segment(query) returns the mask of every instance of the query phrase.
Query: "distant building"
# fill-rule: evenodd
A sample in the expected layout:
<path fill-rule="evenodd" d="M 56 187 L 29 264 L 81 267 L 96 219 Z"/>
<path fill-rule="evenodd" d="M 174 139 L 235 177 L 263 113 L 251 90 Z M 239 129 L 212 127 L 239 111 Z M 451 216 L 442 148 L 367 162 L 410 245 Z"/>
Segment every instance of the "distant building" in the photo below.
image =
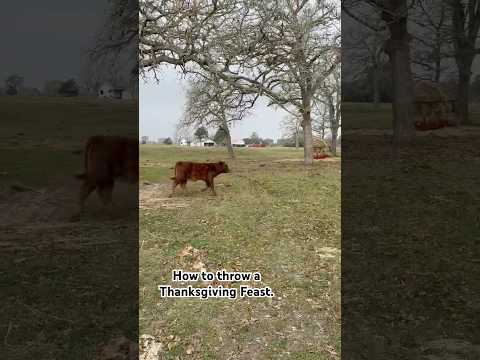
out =
<path fill-rule="evenodd" d="M 210 139 L 203 141 L 203 146 L 206 147 L 211 147 L 216 146 L 216 143 L 212 140 L 208 140 Z"/>
<path fill-rule="evenodd" d="M 216 143 L 213 141 L 208 139 L 206 140 L 193 142 L 189 144 L 189 146 L 202 147 L 212 147 L 216 146 Z"/>
<path fill-rule="evenodd" d="M 193 142 L 183 138 L 178 141 L 178 145 L 185 146 L 204 147 L 213 147 L 217 145 L 214 141 L 209 139 L 201 141 L 195 141 Z"/>
<path fill-rule="evenodd" d="M 114 86 L 110 83 L 104 83 L 99 87 L 98 92 L 98 96 L 102 98 L 119 99 L 128 100 L 126 99 L 131 99 L 135 96 L 133 96 L 133 91 L 125 87 L 121 86 Z"/>
<path fill-rule="evenodd" d="M 232 146 L 235 147 L 245 147 L 246 145 L 244 141 L 245 140 L 239 139 L 235 139 L 233 140 L 232 141 Z"/>

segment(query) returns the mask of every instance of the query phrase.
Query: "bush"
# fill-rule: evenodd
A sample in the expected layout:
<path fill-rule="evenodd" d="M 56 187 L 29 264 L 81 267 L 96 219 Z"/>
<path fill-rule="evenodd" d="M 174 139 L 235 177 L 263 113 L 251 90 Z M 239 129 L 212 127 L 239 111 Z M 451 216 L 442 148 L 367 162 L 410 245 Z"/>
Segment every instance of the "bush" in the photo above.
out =
<path fill-rule="evenodd" d="M 78 96 L 79 92 L 79 88 L 77 84 L 74 79 L 70 79 L 62 83 L 62 84 L 59 90 L 59 94 L 63 96 Z"/>
<path fill-rule="evenodd" d="M 18 92 L 16 88 L 14 87 L 8 87 L 6 91 L 7 96 L 8 95 L 11 96 L 17 95 Z"/>

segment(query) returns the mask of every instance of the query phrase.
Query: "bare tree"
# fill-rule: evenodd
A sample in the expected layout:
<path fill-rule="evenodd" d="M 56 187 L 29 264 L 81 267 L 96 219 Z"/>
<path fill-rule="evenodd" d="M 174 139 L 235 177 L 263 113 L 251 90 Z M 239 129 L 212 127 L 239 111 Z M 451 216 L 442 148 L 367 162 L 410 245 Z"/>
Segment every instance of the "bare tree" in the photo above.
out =
<path fill-rule="evenodd" d="M 480 53 L 480 48 L 476 47 L 480 28 L 480 0 L 449 0 L 448 3 L 451 7 L 453 40 L 455 59 L 458 71 L 458 85 L 457 92 L 458 114 L 460 124 L 470 124 L 469 113 L 469 99 L 470 95 L 469 91 L 471 76 L 471 70 L 473 62 L 477 54 Z"/>
<path fill-rule="evenodd" d="M 21 76 L 17 74 L 13 74 L 8 76 L 5 80 L 6 89 L 6 93 L 9 95 L 17 95 L 22 87 L 23 86 L 24 78 Z"/>
<path fill-rule="evenodd" d="M 187 99 L 183 121 L 183 126 L 203 126 L 219 128 L 225 133 L 225 140 L 229 155 L 233 160 L 235 157 L 231 139 L 230 128 L 232 124 L 241 120 L 247 115 L 257 99 L 259 95 L 248 95 L 243 93 L 220 78 L 214 75 L 205 74 L 202 76 L 197 76 L 194 80 L 190 81 L 190 86 L 187 92 Z"/>
<path fill-rule="evenodd" d="M 411 17 L 411 22 L 414 27 L 414 31 L 412 51 L 412 63 L 418 67 L 420 74 L 416 74 L 418 78 L 430 80 L 438 83 L 445 72 L 450 67 L 444 61 L 453 56 L 452 48 L 451 21 L 450 8 L 447 2 L 443 1 L 418 0 Z"/>
<path fill-rule="evenodd" d="M 280 124 L 281 128 L 283 132 L 282 137 L 290 139 L 294 138 L 295 144 L 295 148 L 298 149 L 300 144 L 300 137 L 302 134 L 302 116 L 299 114 L 287 114 L 282 120 Z"/>
<path fill-rule="evenodd" d="M 192 142 L 193 140 L 192 128 L 185 126 L 181 121 L 176 124 L 174 137 L 175 143 L 179 144 L 182 140 L 185 140 L 188 144 Z"/>
<path fill-rule="evenodd" d="M 108 9 L 102 26 L 97 32 L 93 44 L 87 54 L 83 71 L 82 72 L 82 81 L 89 92 L 93 92 L 98 87 L 100 83 L 105 81 L 124 86 L 128 86 L 132 89 L 136 89 L 138 85 L 138 60 L 137 56 L 138 52 L 138 2 L 135 0 L 108 0 Z"/>
<path fill-rule="evenodd" d="M 385 44 L 388 35 L 385 27 L 374 28 L 363 26 L 358 26 L 358 22 L 353 24 L 346 16 L 342 25 L 342 32 L 348 33 L 343 38 L 343 51 L 345 52 L 344 61 L 348 61 L 348 67 L 350 70 L 350 80 L 355 80 L 361 77 L 365 77 L 371 74 L 372 94 L 372 101 L 376 108 L 379 106 L 381 99 L 381 82 L 384 69 L 388 59 L 385 53 Z M 366 22 L 374 24 L 381 21 L 377 13 L 371 13 L 363 16 Z"/>
<path fill-rule="evenodd" d="M 316 127 L 324 131 L 327 127 L 330 131 L 331 139 L 331 147 L 332 153 L 335 157 L 337 154 L 337 146 L 338 132 L 341 126 L 341 72 L 338 70 L 331 74 L 325 81 L 321 89 L 320 95 L 316 98 L 317 108 L 324 109 L 319 111 L 320 115 L 314 121 L 317 125 Z M 325 125 L 325 119 L 328 119 L 328 125 Z"/>
<path fill-rule="evenodd" d="M 433 72 L 433 80 L 438 82 L 442 74 L 448 67 L 445 62 L 454 59 L 458 74 L 457 97 L 458 120 L 459 124 L 470 124 L 469 114 L 470 86 L 472 70 L 472 65 L 480 49 L 477 45 L 480 27 L 480 0 L 458 0 L 438 1 L 434 2 L 422 0 L 417 3 L 420 13 L 413 21 L 422 28 L 421 35 L 415 38 L 416 42 L 420 43 L 421 50 L 415 54 L 414 61 L 422 66 L 425 71 Z"/>
<path fill-rule="evenodd" d="M 313 164 L 311 111 L 313 99 L 324 80 L 340 63 L 339 39 L 339 10 L 334 2 L 306 0 L 300 1 L 287 0 L 265 1 L 215 0 L 181 1 L 154 1 L 140 0 L 140 66 L 142 70 L 156 70 L 166 63 L 179 66 L 186 72 L 200 68 L 209 74 L 213 74 L 246 94 L 257 94 L 269 98 L 270 102 L 288 111 L 302 113 L 302 125 L 304 132 L 304 160 L 306 165 Z"/>
<path fill-rule="evenodd" d="M 321 139 L 325 139 L 326 136 L 329 128 L 328 109 L 327 107 L 322 104 L 317 103 L 315 107 L 314 106 L 313 127 L 313 131 L 318 134 L 320 134 Z"/>
<path fill-rule="evenodd" d="M 99 32 L 96 39 L 96 43 L 94 47 L 91 51 L 92 57 L 101 57 L 103 56 L 111 58 L 127 51 L 131 54 L 130 50 L 135 49 L 138 45 L 138 12 L 139 6 L 137 0 L 108 0 L 109 6 L 107 14 L 102 27 Z"/>
<path fill-rule="evenodd" d="M 407 142 L 411 140 L 415 135 L 413 108 L 414 87 L 411 66 L 410 46 L 409 45 L 411 38 L 407 28 L 408 14 L 410 9 L 414 2 L 409 2 L 406 0 L 342 0 L 342 8 L 347 14 L 360 23 L 374 30 L 381 30 L 384 26 L 388 29 L 390 37 L 385 44 L 385 51 L 389 56 L 391 68 L 393 107 L 393 127 L 394 135 L 393 139 L 395 144 Z M 365 20 L 361 13 L 356 12 L 362 7 L 368 8 L 370 12 L 377 12 L 382 21 L 380 25 L 373 24 Z"/>

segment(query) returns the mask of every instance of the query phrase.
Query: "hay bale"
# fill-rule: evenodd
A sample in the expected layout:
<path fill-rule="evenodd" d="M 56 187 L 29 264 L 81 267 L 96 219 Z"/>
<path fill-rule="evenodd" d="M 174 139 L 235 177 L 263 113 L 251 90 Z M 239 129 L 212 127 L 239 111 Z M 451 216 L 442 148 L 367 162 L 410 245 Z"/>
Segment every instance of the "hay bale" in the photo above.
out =
<path fill-rule="evenodd" d="M 446 94 L 438 83 L 433 82 L 424 80 L 420 80 L 415 83 L 415 88 L 414 92 L 415 96 L 415 102 L 445 102 L 449 99 Z"/>
<path fill-rule="evenodd" d="M 422 130 L 423 128 L 428 129 L 434 129 L 443 127 L 447 119 L 448 107 L 448 97 L 439 84 L 429 81 L 422 80 L 415 83 L 415 91 L 414 95 L 415 107 L 415 122 L 417 129 Z"/>
<path fill-rule="evenodd" d="M 330 145 L 323 139 L 319 137 L 314 137 L 313 140 L 313 155 L 314 159 L 322 159 L 326 157 L 329 157 L 331 153 L 330 150 Z"/>
<path fill-rule="evenodd" d="M 323 139 L 319 137 L 314 137 L 313 140 L 313 148 L 315 149 L 329 151 L 330 147 L 328 143 Z"/>

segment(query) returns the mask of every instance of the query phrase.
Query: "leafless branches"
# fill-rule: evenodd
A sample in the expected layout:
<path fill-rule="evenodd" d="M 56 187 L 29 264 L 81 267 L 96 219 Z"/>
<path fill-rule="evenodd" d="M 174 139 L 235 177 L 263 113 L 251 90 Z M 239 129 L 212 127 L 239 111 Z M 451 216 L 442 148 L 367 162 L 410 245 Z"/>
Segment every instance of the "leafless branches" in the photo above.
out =
<path fill-rule="evenodd" d="M 336 4 L 327 0 L 306 0 L 302 1 L 284 0 L 269 1 L 227 0 L 168 1 L 160 0 L 140 0 L 140 66 L 142 71 L 157 71 L 165 64 L 173 64 L 186 73 L 202 71 L 216 77 L 243 94 L 263 96 L 269 99 L 271 105 L 279 106 L 291 112 L 296 111 L 302 113 L 306 147 L 305 159 L 306 165 L 312 163 L 311 144 L 311 121 L 310 116 L 312 101 L 325 79 L 340 63 L 340 47 L 339 10 Z"/>
<path fill-rule="evenodd" d="M 241 121 L 244 117 L 248 115 L 250 110 L 254 105 L 259 96 L 258 94 L 245 94 L 221 79 L 214 75 L 204 74 L 200 74 L 190 81 L 190 85 L 187 94 L 187 101 L 182 122 L 182 126 L 186 127 L 197 126 L 205 126 L 220 129 L 226 134 L 226 144 L 230 155 L 233 159 L 234 155 L 231 141 L 230 128 L 236 122 Z"/>

